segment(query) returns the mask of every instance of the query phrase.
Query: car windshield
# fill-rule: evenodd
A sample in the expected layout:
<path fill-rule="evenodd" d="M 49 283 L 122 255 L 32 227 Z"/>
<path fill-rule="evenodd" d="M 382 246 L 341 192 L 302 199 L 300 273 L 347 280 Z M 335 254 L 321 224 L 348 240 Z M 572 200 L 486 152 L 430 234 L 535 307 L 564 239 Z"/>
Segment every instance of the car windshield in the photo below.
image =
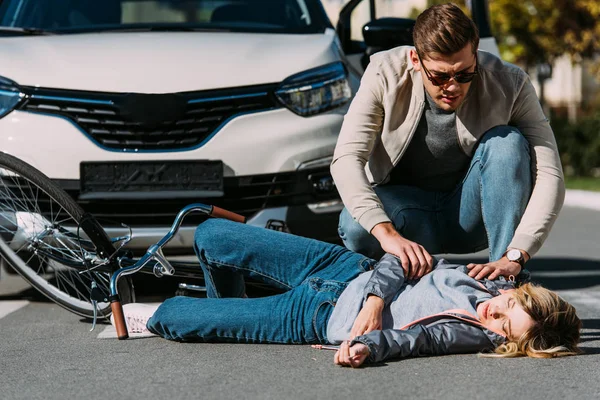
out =
<path fill-rule="evenodd" d="M 0 0 L 0 34 L 34 34 L 53 33 L 57 34 L 110 31 L 171 31 L 226 31 L 280 33 L 314 33 L 323 32 L 330 24 L 324 12 L 319 0 L 42 0 Z"/>

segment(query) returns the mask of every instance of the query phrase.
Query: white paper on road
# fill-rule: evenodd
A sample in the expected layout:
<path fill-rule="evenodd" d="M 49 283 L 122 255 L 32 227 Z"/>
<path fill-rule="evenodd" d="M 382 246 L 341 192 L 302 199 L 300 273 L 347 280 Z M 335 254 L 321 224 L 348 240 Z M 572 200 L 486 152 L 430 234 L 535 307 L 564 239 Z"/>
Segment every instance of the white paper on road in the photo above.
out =
<path fill-rule="evenodd" d="M 29 301 L 19 300 L 15 301 L 1 301 L 0 304 L 0 319 L 17 310 L 29 304 Z"/>

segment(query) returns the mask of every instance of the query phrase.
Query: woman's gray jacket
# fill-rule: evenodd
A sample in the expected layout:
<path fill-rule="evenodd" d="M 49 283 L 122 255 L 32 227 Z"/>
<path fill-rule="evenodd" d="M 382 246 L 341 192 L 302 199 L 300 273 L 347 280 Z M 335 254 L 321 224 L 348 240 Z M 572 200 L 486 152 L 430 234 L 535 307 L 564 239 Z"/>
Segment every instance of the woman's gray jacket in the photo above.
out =
<path fill-rule="evenodd" d="M 502 278 L 493 281 L 487 280 L 477 281 L 467 275 L 468 271 L 464 265 L 450 264 L 442 259 L 435 265 L 433 271 L 418 280 L 406 281 L 399 259 L 387 253 L 375 266 L 374 270 L 361 275 L 350 283 L 338 300 L 328 324 L 327 333 L 328 340 L 332 343 L 338 343 L 349 338 L 351 328 L 367 297 L 372 294 L 382 298 L 385 304 L 383 313 L 382 330 L 377 330 L 353 339 L 352 344 L 360 342 L 368 346 L 370 351 L 368 361 L 377 362 L 387 359 L 432 355 L 478 352 L 493 349 L 507 339 L 498 332 L 493 332 L 482 327 L 477 319 L 477 304 L 500 294 L 500 289 L 513 289 L 515 284 Z M 521 274 L 524 279 L 528 279 L 528 271 Z"/>

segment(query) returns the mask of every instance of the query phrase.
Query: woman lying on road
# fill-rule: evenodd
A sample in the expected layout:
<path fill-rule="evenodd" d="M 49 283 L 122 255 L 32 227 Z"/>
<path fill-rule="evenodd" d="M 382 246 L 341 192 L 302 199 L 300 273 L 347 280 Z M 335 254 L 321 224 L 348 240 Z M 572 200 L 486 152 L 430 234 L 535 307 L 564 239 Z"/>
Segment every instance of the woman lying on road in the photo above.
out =
<path fill-rule="evenodd" d="M 338 246 L 292 235 L 217 219 L 210 219 L 200 225 L 195 235 L 195 249 L 205 275 L 208 298 L 174 297 L 157 306 L 134 304 L 125 305 L 124 311 L 129 333 L 134 335 L 154 333 L 171 340 L 213 342 L 316 344 L 342 344 L 334 357 L 335 363 L 355 367 L 364 363 L 403 357 L 478 352 L 495 350 L 495 356 L 510 357 L 520 356 L 551 357 L 577 354 L 581 323 L 573 307 L 549 290 L 529 284 L 515 288 L 515 283 L 502 277 L 494 281 L 474 279 L 468 276 L 466 267 L 440 260 L 432 272 L 417 280 L 406 280 L 399 259 L 387 254 L 378 262 Z M 251 277 L 287 291 L 281 294 L 260 298 L 245 298 L 244 277 Z"/>

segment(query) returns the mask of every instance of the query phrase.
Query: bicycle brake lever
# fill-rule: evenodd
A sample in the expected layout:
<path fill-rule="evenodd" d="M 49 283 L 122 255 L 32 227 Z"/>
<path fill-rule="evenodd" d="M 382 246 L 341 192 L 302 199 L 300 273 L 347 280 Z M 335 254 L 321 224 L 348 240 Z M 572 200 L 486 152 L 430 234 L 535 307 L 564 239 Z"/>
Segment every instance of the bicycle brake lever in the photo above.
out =
<path fill-rule="evenodd" d="M 111 239 L 111 242 L 114 243 L 120 242 L 118 247 L 116 248 L 114 253 L 108 258 L 111 259 L 124 247 L 132 240 L 133 236 L 132 228 L 124 224 L 122 224 L 123 227 L 128 228 L 129 232 L 129 234 Z"/>
<path fill-rule="evenodd" d="M 96 325 L 97 321 L 98 301 L 108 302 L 108 299 L 102 292 L 98 287 L 96 281 L 92 279 L 91 285 L 90 298 L 93 308 L 93 323 L 90 332 L 93 331 Z"/>

